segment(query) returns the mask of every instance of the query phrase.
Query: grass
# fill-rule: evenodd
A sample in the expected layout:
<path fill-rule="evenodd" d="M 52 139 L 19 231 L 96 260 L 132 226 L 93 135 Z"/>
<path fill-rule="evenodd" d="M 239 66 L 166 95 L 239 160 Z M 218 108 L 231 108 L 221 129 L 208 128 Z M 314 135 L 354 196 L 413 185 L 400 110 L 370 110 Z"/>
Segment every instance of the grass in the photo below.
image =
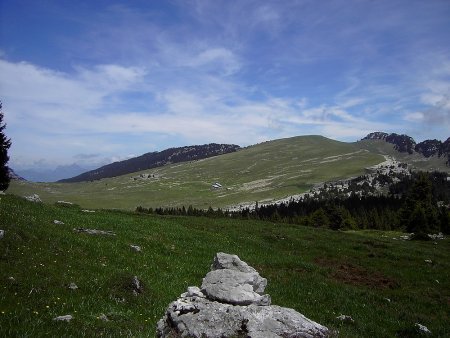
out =
<path fill-rule="evenodd" d="M 249 147 L 237 152 L 193 162 L 170 165 L 141 172 L 155 175 L 150 179 L 134 179 L 139 173 L 91 182 L 57 184 L 51 183 L 12 182 L 8 192 L 23 196 L 37 193 L 46 202 L 53 203 L 59 200 L 71 201 L 88 208 L 115 208 L 133 210 L 138 206 L 149 207 L 193 206 L 198 208 L 225 207 L 245 202 L 265 201 L 282 198 L 304 192 L 317 183 L 360 175 L 366 167 L 382 162 L 384 158 L 377 154 L 361 149 L 358 145 L 335 141 L 319 136 L 303 136 L 267 142 Z M 213 190 L 210 186 L 215 182 L 221 182 L 223 189 Z"/>
<path fill-rule="evenodd" d="M 97 336 L 120 337 L 153 337 L 157 320 L 161 318 L 167 305 L 191 285 L 199 286 L 211 263 L 215 253 L 220 251 L 237 254 L 268 279 L 268 291 L 274 304 L 293 308 L 319 323 L 340 331 L 340 337 L 414 337 L 414 322 L 426 325 L 433 333 L 433 337 L 450 337 L 449 312 L 450 288 L 449 240 L 445 239 L 437 243 L 393 240 L 400 234 L 374 231 L 341 232 L 256 221 L 183 217 L 159 217 L 116 211 L 98 210 L 94 213 L 83 213 L 80 208 L 33 203 L 11 195 L 4 195 L 0 201 L 0 229 L 5 230 L 5 236 L 0 242 L 0 337 L 90 337 Z M 115 231 L 116 236 L 98 236 L 76 233 L 71 229 L 80 227 Z M 142 282 L 145 290 L 136 297 L 130 292 L 129 281 L 135 274 Z M 355 324 L 343 324 L 334 319 L 341 314 L 352 315 Z M 55 316 L 68 314 L 75 316 L 70 323 L 52 321 Z M 131 251 L 130 244 L 141 245 L 142 252 Z M 66 287 L 72 281 L 80 288 L 72 291 Z M 97 317 L 104 313 L 111 321 L 105 322 Z M 64 221 L 64 225 L 53 224 L 54 220 Z M 425 263 L 424 259 L 431 259 L 433 264 Z"/>

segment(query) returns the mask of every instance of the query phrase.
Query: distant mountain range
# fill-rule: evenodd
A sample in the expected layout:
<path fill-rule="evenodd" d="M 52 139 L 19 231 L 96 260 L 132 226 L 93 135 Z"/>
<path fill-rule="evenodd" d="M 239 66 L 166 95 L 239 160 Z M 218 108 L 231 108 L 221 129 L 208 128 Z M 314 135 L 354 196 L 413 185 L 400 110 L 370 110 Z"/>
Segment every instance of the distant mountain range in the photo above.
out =
<path fill-rule="evenodd" d="M 231 144 L 221 144 L 211 143 L 211 144 L 187 146 L 175 148 L 171 148 L 158 152 L 152 152 L 136 157 L 122 161 L 112 163 L 101 167 L 97 169 L 86 172 L 77 176 L 65 179 L 62 179 L 58 182 L 70 183 L 86 181 L 90 181 L 119 176 L 139 171 L 153 168 L 163 166 L 167 164 L 198 160 L 227 153 L 234 152 L 240 149 L 240 146 Z"/>
<path fill-rule="evenodd" d="M 414 139 L 407 135 L 401 135 L 394 133 L 389 134 L 384 132 L 372 132 L 362 139 L 365 140 L 383 140 L 394 145 L 394 147 L 398 152 L 411 154 L 418 153 L 427 158 L 429 158 L 433 156 L 445 159 L 448 166 L 450 164 L 450 137 L 444 142 L 435 139 L 431 140 L 426 140 L 417 144 Z"/>
<path fill-rule="evenodd" d="M 61 179 L 78 175 L 90 169 L 88 168 L 82 167 L 76 164 L 72 164 L 70 165 L 62 165 L 57 167 L 53 169 L 17 169 L 15 170 L 16 174 L 20 176 L 29 181 L 38 182 L 55 182 Z"/>

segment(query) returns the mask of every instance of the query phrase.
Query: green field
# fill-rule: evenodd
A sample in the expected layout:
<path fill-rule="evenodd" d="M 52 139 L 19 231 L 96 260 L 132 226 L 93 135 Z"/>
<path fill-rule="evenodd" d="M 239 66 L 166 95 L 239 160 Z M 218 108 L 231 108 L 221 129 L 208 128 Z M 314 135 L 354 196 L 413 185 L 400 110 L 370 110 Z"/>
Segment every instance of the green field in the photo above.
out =
<path fill-rule="evenodd" d="M 219 207 L 223 208 L 245 202 L 268 201 L 304 192 L 317 183 L 360 175 L 368 167 L 384 161 L 384 157 L 362 149 L 357 144 L 334 141 L 320 136 L 303 136 L 267 142 L 246 148 L 237 152 L 193 162 L 170 165 L 141 172 L 93 182 L 71 183 L 37 183 L 13 181 L 7 192 L 23 196 L 36 193 L 46 202 L 51 203 L 61 200 L 73 202 L 87 208 L 115 208 L 133 210 L 138 206 L 149 207 L 193 206 L 198 208 Z M 140 174 L 149 174 L 155 176 L 148 179 L 134 178 Z M 214 191 L 210 185 L 218 181 L 223 187 Z"/>
<path fill-rule="evenodd" d="M 414 322 L 426 325 L 436 337 L 450 337 L 450 262 L 448 258 L 450 245 L 447 239 L 434 242 L 397 241 L 399 234 L 374 231 L 343 232 L 258 221 L 138 215 L 133 213 L 101 210 L 94 213 L 86 213 L 76 206 L 68 207 L 29 202 L 12 195 L 0 196 L 0 229 L 5 230 L 5 237 L 0 240 L 0 337 L 97 337 L 154 337 L 156 320 L 162 316 L 167 305 L 190 285 L 200 285 L 215 253 L 221 251 L 238 255 L 268 279 L 268 291 L 274 304 L 293 308 L 319 323 L 340 331 L 340 337 L 414 337 Z M 115 231 L 116 236 L 95 236 L 73 232 L 80 227 Z M 144 292 L 134 297 L 129 288 L 129 280 L 135 275 L 144 283 Z M 341 314 L 352 315 L 355 324 L 342 324 L 334 318 Z M 52 317 L 73 314 L 72 322 L 53 322 Z M 130 244 L 141 245 L 142 252 L 131 251 Z M 80 288 L 72 291 L 66 287 L 72 281 Z M 110 321 L 98 319 L 104 313 Z M 61 220 L 65 225 L 54 224 L 54 220 Z"/>

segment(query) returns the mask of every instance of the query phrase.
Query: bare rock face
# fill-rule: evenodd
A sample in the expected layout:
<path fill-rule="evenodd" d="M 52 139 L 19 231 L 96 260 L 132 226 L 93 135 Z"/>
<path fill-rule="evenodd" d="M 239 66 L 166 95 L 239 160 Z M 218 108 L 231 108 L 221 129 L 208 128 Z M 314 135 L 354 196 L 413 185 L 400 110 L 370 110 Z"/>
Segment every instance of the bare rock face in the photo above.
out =
<path fill-rule="evenodd" d="M 332 332 L 325 327 L 309 319 L 292 309 L 270 305 L 270 296 L 263 293 L 268 281 L 257 273 L 257 271 L 246 263 L 240 260 L 238 256 L 218 252 L 215 257 L 210 271 L 203 280 L 201 288 L 191 287 L 176 300 L 170 304 L 164 317 L 157 324 L 157 336 L 161 338 L 178 337 L 212 338 L 237 337 L 264 338 L 281 337 L 297 338 L 304 337 L 310 338 L 323 337 L 330 337 Z"/>

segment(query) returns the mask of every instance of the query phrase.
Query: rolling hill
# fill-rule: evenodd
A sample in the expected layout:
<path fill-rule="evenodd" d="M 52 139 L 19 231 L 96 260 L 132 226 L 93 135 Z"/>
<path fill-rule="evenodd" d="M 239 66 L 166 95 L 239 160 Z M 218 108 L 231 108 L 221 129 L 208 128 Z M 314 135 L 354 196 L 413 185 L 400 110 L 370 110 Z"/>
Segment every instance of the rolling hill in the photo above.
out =
<path fill-rule="evenodd" d="M 21 195 L 39 194 L 44 202 L 54 202 L 60 200 L 68 201 L 90 208 L 110 208 L 133 209 L 139 206 L 150 207 L 192 205 L 199 208 L 218 207 L 224 208 L 244 202 L 269 201 L 304 192 L 316 184 L 326 181 L 356 176 L 364 173 L 365 168 L 382 162 L 384 158 L 380 155 L 361 148 L 359 144 L 335 141 L 321 136 L 301 136 L 266 142 L 245 148 L 239 151 L 196 161 L 172 164 L 135 173 L 91 182 L 65 183 L 47 183 L 13 182 L 8 190 L 9 193 Z M 213 183 L 220 183 L 220 188 L 212 188 Z"/>

